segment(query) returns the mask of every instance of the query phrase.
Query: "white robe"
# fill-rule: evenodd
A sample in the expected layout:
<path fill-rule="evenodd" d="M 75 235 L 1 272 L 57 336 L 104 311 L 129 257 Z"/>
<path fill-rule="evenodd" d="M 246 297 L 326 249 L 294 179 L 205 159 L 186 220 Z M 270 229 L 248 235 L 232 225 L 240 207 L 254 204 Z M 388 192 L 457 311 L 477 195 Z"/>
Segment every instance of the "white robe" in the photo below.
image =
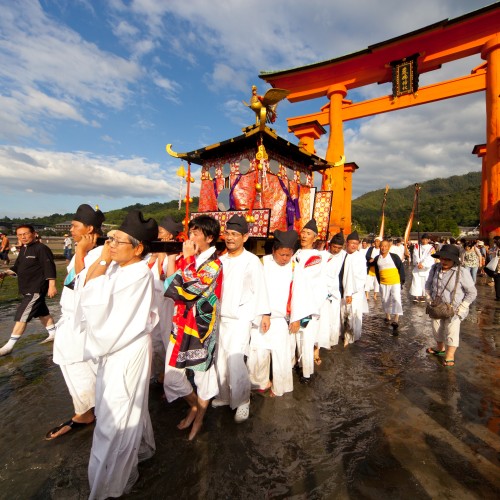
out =
<path fill-rule="evenodd" d="M 410 295 L 417 297 L 421 297 L 425 296 L 425 286 L 431 267 L 437 262 L 432 256 L 434 248 L 432 244 L 421 245 L 419 250 L 418 243 L 413 250 L 413 260 L 412 281 L 410 291 Z M 422 264 L 424 268 L 419 269 L 417 264 Z"/>
<path fill-rule="evenodd" d="M 95 406 L 95 392 L 97 365 L 93 360 L 84 360 L 85 326 L 85 319 L 82 314 L 79 306 L 80 298 L 80 291 L 83 285 L 88 268 L 100 257 L 103 247 L 96 247 L 88 252 L 84 260 L 84 268 L 79 274 L 74 276 L 73 289 L 63 285 L 60 302 L 61 308 L 61 316 L 56 325 L 56 335 L 54 339 L 53 354 L 54 363 L 59 364 L 68 389 L 72 398 L 75 414 L 84 414 Z M 68 275 L 74 272 L 76 256 L 74 254 L 67 268 Z"/>
<path fill-rule="evenodd" d="M 369 312 L 368 304 L 364 290 L 367 275 L 366 260 L 364 255 L 358 251 L 356 251 L 346 257 L 346 267 L 353 276 L 355 287 L 352 294 L 344 293 L 345 297 L 352 296 L 351 311 L 351 315 L 353 333 L 354 337 L 348 339 L 349 343 L 360 339 L 362 330 L 362 315 Z M 341 309 L 341 318 L 343 323 L 346 310 L 344 305 Z M 344 298 L 343 303 L 346 303 Z"/>
<path fill-rule="evenodd" d="M 152 273 L 142 261 L 121 268 L 113 262 L 105 275 L 87 282 L 81 293 L 81 306 L 87 320 L 85 356 L 98 360 L 96 395 L 96 423 L 89 464 L 90 499 L 102 499 L 119 496 L 130 491 L 138 476 L 137 464 L 140 459 L 146 459 L 153 455 L 155 449 L 154 438 L 148 408 L 148 397 L 151 355 L 151 342 L 150 333 L 158 320 L 154 305 L 154 286 Z"/>
<path fill-rule="evenodd" d="M 252 386 L 257 389 L 264 389 L 269 380 L 270 368 L 270 359 L 272 355 L 272 391 L 275 395 L 280 396 L 293 390 L 292 362 L 290 356 L 290 336 L 287 319 L 287 307 L 293 275 L 293 268 L 291 262 L 284 266 L 278 265 L 271 254 L 263 257 L 264 272 L 271 314 L 271 327 L 264 335 L 257 326 L 252 328 L 251 333 L 250 355 L 248 361 L 248 365 Z"/>
<path fill-rule="evenodd" d="M 152 360 L 152 376 L 157 377 L 165 371 L 166 352 L 168 348 L 170 336 L 172 328 L 172 320 L 174 312 L 174 301 L 170 298 L 164 296 L 164 282 L 161 278 L 161 274 L 165 276 L 169 259 L 165 258 L 162 265 L 161 272 L 157 261 L 150 268 L 154 278 L 154 304 L 158 311 L 158 322 L 151 333 L 153 353 Z M 143 260 L 148 265 L 149 258 Z"/>
<path fill-rule="evenodd" d="M 231 257 L 227 254 L 220 257 L 223 267 L 223 279 L 221 309 L 221 318 L 215 364 L 219 387 L 219 398 L 228 402 L 233 409 L 249 401 L 251 386 L 248 370 L 243 356 L 249 356 L 250 331 L 252 324 L 259 327 L 262 315 L 270 313 L 270 309 L 262 264 L 257 256 L 244 249 L 242 253 L 236 257 Z"/>
<path fill-rule="evenodd" d="M 308 379 L 314 372 L 314 347 L 317 336 L 321 308 L 325 301 L 328 293 L 325 275 L 325 267 L 331 255 L 327 252 L 310 249 L 299 249 L 293 257 L 295 264 L 292 293 L 290 322 L 298 321 L 310 316 L 311 320 L 306 326 L 302 327 L 296 335 L 297 350 L 302 368 L 303 376 Z"/>

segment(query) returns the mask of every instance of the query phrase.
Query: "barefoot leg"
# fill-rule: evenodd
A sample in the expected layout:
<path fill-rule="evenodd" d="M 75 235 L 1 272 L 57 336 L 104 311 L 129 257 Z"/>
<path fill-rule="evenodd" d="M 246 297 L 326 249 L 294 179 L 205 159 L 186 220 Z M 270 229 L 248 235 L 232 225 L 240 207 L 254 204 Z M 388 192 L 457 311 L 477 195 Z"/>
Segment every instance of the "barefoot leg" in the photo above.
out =
<path fill-rule="evenodd" d="M 184 397 L 187 403 L 189 404 L 190 408 L 186 417 L 180 421 L 180 422 L 176 427 L 181 430 L 188 428 L 193 422 L 196 416 L 197 410 L 197 401 L 196 403 L 197 397 L 193 390 L 189 395 Z"/>
<path fill-rule="evenodd" d="M 193 440 L 200 430 L 202 426 L 203 422 L 204 416 L 206 412 L 209 402 L 208 400 L 204 400 L 198 397 L 197 400 L 197 410 L 195 418 L 192 427 L 191 431 L 188 438 L 189 440 Z"/>

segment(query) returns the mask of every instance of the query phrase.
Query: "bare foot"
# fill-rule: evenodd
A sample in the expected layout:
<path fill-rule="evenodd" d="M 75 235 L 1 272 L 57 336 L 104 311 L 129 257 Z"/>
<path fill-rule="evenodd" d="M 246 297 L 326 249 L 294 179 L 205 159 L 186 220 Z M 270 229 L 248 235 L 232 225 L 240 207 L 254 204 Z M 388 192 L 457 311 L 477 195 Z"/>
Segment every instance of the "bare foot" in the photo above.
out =
<path fill-rule="evenodd" d="M 178 429 L 182 430 L 187 428 L 192 424 L 195 419 L 197 411 L 197 406 L 192 406 L 194 407 L 191 407 L 187 415 L 177 426 Z"/>
<path fill-rule="evenodd" d="M 198 433 L 201 429 L 203 421 L 198 422 L 195 418 L 195 421 L 194 421 L 190 432 L 188 438 L 189 441 L 193 440 Z"/>

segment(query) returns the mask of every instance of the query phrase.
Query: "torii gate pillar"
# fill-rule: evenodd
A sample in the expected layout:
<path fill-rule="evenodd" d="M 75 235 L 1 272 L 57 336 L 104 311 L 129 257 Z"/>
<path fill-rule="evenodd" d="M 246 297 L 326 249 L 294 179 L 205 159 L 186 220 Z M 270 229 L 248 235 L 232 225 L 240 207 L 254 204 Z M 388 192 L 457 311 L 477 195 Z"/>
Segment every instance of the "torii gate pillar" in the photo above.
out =
<path fill-rule="evenodd" d="M 347 93 L 347 88 L 343 85 L 331 85 L 327 91 L 327 96 L 330 101 L 329 112 L 329 120 L 330 132 L 326 156 L 326 160 L 331 163 L 339 163 L 339 159 L 344 158 L 344 148 L 343 125 L 342 110 L 343 100 Z M 346 225 L 350 226 L 350 220 L 346 222 L 344 210 L 344 166 L 342 164 L 336 167 L 329 168 L 326 172 L 322 189 L 333 191 L 333 198 L 329 229 L 329 234 L 333 235 L 346 228 Z"/>
<path fill-rule="evenodd" d="M 500 35 L 497 34 L 484 45 L 481 55 L 487 62 L 486 85 L 486 154 L 483 160 L 483 180 L 486 185 L 486 198 L 485 203 L 481 202 L 481 236 L 486 237 L 500 236 Z"/>

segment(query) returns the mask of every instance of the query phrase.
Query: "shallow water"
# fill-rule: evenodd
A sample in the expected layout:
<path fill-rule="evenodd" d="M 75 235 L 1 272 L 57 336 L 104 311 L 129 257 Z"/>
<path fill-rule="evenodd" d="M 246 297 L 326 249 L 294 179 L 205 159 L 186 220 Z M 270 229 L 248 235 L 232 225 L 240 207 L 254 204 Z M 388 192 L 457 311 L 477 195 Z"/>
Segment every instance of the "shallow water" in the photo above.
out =
<path fill-rule="evenodd" d="M 456 368 L 442 368 L 435 357 L 425 354 L 425 347 L 432 345 L 430 324 L 422 306 L 408 301 L 406 284 L 404 295 L 404 314 L 398 338 L 383 324 L 380 304 L 370 300 L 371 316 L 365 316 L 362 340 L 346 349 L 340 346 L 322 353 L 323 361 L 312 384 L 303 387 L 295 378 L 295 392 L 276 399 L 253 394 L 250 419 L 245 424 L 235 425 L 229 408 L 208 409 L 203 430 L 195 442 L 187 442 L 187 432 L 175 429 L 187 410 L 183 400 L 167 405 L 158 386 L 151 386 L 150 407 L 157 447 L 156 455 L 140 466 L 141 477 L 128 498 L 250 499 L 409 498 L 500 498 L 500 303 L 494 301 L 493 288 L 478 283 L 479 296 L 463 326 Z M 88 428 L 49 443 L 43 439 L 47 430 L 72 415 L 71 401 L 58 367 L 51 362 L 51 347 L 37 343 L 46 336 L 39 324 L 33 322 L 12 355 L 0 359 L 0 408 L 3 424 L 0 439 L 0 499 L 82 499 L 88 496 L 87 467 L 93 429 Z M 0 305 L 0 342 L 8 338 L 15 304 Z M 53 301 L 51 310 L 57 318 L 59 309 Z"/>

